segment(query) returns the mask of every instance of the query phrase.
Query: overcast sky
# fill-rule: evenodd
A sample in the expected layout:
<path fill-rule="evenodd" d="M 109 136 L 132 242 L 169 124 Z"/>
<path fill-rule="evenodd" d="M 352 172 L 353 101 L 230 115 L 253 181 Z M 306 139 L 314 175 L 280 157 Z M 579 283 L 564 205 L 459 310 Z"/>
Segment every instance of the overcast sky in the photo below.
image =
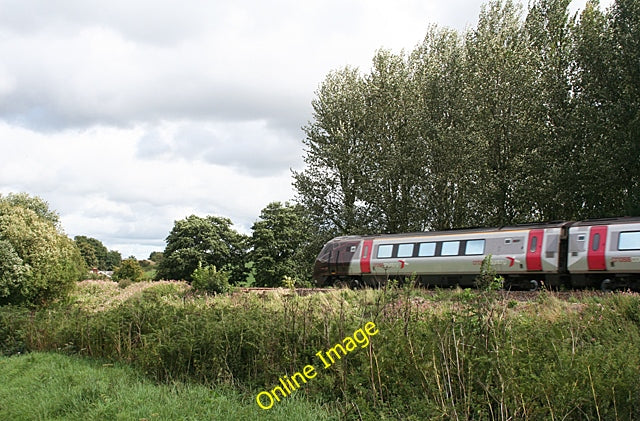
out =
<path fill-rule="evenodd" d="M 25 192 L 42 197 L 60 214 L 63 227 L 68 236 L 85 235 L 101 240 L 108 248 L 145 259 L 153 250 L 163 250 L 174 221 L 192 214 L 230 217 L 238 231 L 247 233 L 268 202 L 293 200 L 291 169 L 302 169 L 302 128 L 311 118 L 311 100 L 327 73 L 348 65 L 368 72 L 375 50 L 409 51 L 422 40 L 430 23 L 462 30 L 476 25 L 482 0 L 236 0 L 232 1 L 210 0 L 0 0 L 0 193 Z M 579 9 L 585 0 L 575 1 L 573 7 Z"/>

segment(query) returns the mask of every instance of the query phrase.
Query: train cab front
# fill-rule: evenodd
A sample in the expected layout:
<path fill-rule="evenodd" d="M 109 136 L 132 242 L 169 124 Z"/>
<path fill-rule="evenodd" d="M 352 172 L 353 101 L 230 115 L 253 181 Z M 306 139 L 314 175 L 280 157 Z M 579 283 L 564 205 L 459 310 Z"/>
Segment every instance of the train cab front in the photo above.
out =
<path fill-rule="evenodd" d="M 312 278 L 315 285 L 320 286 L 325 286 L 330 278 L 331 277 L 330 268 L 329 269 L 330 263 L 331 253 L 334 247 L 334 242 L 333 240 L 325 244 L 325 245 L 317 257 L 314 265 L 313 274 Z"/>
<path fill-rule="evenodd" d="M 314 266 L 313 277 L 314 283 L 318 286 L 323 286 L 332 284 L 335 280 L 340 279 L 348 278 L 349 274 L 349 266 L 356 250 L 361 240 L 351 237 L 338 237 L 328 242 L 323 248 L 316 259 Z"/>

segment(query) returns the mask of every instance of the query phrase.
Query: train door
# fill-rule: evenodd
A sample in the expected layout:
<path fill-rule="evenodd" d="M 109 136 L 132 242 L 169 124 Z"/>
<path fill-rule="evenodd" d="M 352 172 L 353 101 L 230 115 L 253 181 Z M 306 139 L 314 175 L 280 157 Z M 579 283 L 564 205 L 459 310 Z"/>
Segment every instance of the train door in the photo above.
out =
<path fill-rule="evenodd" d="M 607 225 L 602 225 L 600 226 L 593 226 L 590 228 L 589 241 L 587 255 L 588 270 L 601 271 L 606 270 L 605 251 L 607 232 Z"/>
<path fill-rule="evenodd" d="M 529 231 L 529 235 L 526 256 L 526 265 L 528 271 L 542 271 L 542 242 L 544 234 L 544 229 L 533 229 Z"/>
<path fill-rule="evenodd" d="M 329 261 L 329 272 L 333 275 L 337 274 L 338 268 L 338 264 L 340 252 L 340 247 L 335 247 L 331 252 L 331 253 Z"/>
<path fill-rule="evenodd" d="M 366 274 L 371 273 L 371 265 L 370 263 L 373 245 L 373 239 L 369 239 L 363 241 L 362 249 L 360 259 L 360 268 L 362 274 Z"/>
<path fill-rule="evenodd" d="M 355 241 L 350 241 L 348 242 L 344 242 L 336 246 L 331 252 L 329 264 L 329 270 L 332 275 L 343 276 L 348 275 L 349 271 L 349 266 L 357 248 L 359 242 Z"/>

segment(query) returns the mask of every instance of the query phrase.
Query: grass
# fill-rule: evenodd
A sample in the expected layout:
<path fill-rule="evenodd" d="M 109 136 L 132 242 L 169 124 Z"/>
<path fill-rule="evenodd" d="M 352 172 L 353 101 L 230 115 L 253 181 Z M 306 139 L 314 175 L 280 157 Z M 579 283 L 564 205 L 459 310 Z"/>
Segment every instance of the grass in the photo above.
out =
<path fill-rule="evenodd" d="M 544 290 L 532 297 L 474 290 L 421 290 L 394 286 L 378 290 L 339 290 L 300 297 L 285 289 L 263 294 L 241 293 L 210 296 L 195 294 L 186 283 L 173 282 L 139 282 L 123 288 L 110 281 L 84 281 L 68 300 L 41 309 L 0 306 L 0 352 L 8 355 L 33 351 L 57 351 L 72 355 L 42 367 L 31 369 L 28 358 L 46 358 L 39 353 L 0 361 L 0 419 L 168 419 L 244 419 L 248 418 L 327 419 L 332 417 L 357 420 L 379 419 L 570 420 L 640 420 L 640 295 L 627 293 L 568 296 Z M 320 369 L 317 377 L 268 412 L 258 408 L 255 401 L 257 392 L 275 387 L 279 378 L 299 370 L 309 363 Z M 324 371 L 315 353 L 329 348 L 371 320 L 380 330 L 367 347 L 350 353 Z M 110 367 L 84 360 L 79 356 L 116 364 Z"/>
<path fill-rule="evenodd" d="M 31 353 L 26 355 L 0 357 L 0 419 L 5 420 L 218 420 L 245 420 L 250 419 L 283 420 L 327 420 L 333 418 L 320 407 L 292 396 L 267 411 L 258 408 L 252 395 L 243 395 L 229 388 L 211 389 L 203 386 L 178 383 L 157 385 L 129 366 L 117 364 L 104 364 L 95 360 L 52 353 Z"/>

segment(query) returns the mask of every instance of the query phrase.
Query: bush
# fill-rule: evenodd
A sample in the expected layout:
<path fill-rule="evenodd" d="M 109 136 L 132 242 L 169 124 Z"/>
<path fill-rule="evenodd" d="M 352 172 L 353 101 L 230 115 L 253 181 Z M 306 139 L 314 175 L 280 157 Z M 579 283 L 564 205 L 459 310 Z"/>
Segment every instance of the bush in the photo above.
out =
<path fill-rule="evenodd" d="M 503 277 L 498 275 L 491 262 L 492 255 L 487 255 L 482 261 L 479 275 L 475 278 L 475 284 L 476 288 L 486 291 L 494 291 L 502 289 L 504 281 Z"/>
<path fill-rule="evenodd" d="M 192 281 L 191 286 L 197 291 L 212 293 L 224 293 L 230 291 L 231 287 L 229 283 L 229 279 L 230 275 L 229 272 L 223 271 L 217 271 L 216 266 L 209 266 L 203 267 L 200 265 L 193 273 L 191 277 Z"/>
<path fill-rule="evenodd" d="M 0 197 L 0 305 L 11 303 L 38 304 L 66 296 L 76 281 L 80 280 L 86 269 L 83 258 L 72 240 L 59 230 L 55 214 L 48 210 L 46 202 L 24 195 L 18 195 L 19 200 L 12 194 L 5 198 Z"/>
<path fill-rule="evenodd" d="M 29 318 L 29 313 L 26 308 L 8 305 L 3 307 L 0 312 L 0 355 L 12 355 L 26 352 L 25 333 L 26 322 Z"/>
<path fill-rule="evenodd" d="M 282 286 L 289 289 L 294 289 L 296 285 L 296 279 L 292 277 L 288 276 L 284 275 L 281 282 L 281 286 Z"/>
<path fill-rule="evenodd" d="M 113 278 L 115 280 L 120 280 L 127 279 L 133 282 L 138 282 L 142 280 L 144 276 L 144 273 L 138 262 L 135 258 L 132 257 L 125 260 L 123 260 L 121 265 L 114 271 Z"/>

